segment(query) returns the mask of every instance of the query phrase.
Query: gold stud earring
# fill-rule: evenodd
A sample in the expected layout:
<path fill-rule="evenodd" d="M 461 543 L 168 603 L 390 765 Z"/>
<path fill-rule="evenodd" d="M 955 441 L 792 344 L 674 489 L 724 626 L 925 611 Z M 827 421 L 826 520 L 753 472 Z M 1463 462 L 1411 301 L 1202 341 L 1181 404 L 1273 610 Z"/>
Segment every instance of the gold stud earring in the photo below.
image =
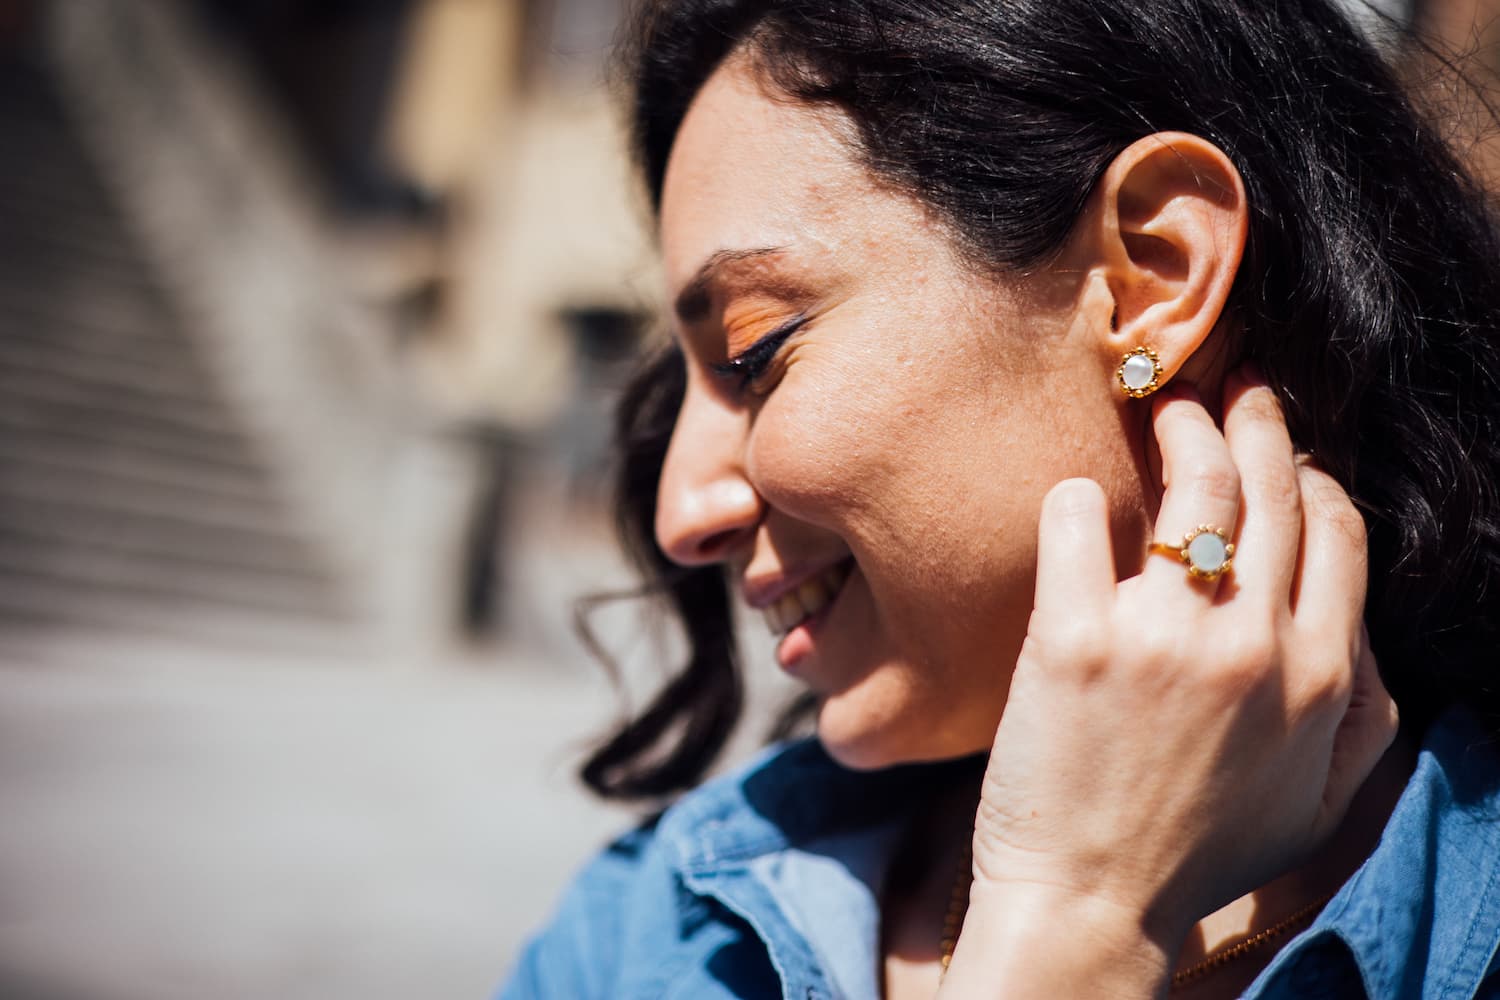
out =
<path fill-rule="evenodd" d="M 1156 352 L 1141 345 L 1123 356 L 1121 364 L 1116 373 L 1121 387 L 1127 396 L 1137 399 L 1143 398 L 1155 392 L 1160 386 L 1160 380 L 1163 370 Z"/>

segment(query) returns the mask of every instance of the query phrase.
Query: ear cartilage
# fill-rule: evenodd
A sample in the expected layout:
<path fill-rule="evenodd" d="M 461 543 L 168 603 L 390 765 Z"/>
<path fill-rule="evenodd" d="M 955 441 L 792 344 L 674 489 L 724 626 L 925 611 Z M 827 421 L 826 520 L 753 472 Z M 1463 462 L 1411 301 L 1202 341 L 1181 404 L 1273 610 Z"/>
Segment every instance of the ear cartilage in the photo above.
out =
<path fill-rule="evenodd" d="M 1127 396 L 1138 399 L 1143 398 L 1155 392 L 1160 386 L 1160 380 L 1163 370 L 1156 352 L 1144 346 L 1140 346 L 1123 356 L 1121 364 L 1117 371 L 1117 377 L 1122 389 Z"/>

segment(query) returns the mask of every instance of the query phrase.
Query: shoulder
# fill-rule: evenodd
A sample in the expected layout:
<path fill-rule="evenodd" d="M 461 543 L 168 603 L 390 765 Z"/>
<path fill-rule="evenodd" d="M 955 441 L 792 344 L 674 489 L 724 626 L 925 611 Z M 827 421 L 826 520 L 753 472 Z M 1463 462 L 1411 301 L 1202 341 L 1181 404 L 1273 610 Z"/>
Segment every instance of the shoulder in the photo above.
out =
<path fill-rule="evenodd" d="M 705 857 L 704 837 L 717 838 L 724 830 L 768 834 L 766 818 L 746 804 L 747 782 L 779 784 L 821 754 L 821 749 L 803 742 L 770 748 L 744 765 L 696 788 L 666 810 L 610 843 L 580 870 L 561 898 L 549 923 L 527 943 L 499 997 L 503 1000 L 566 996 L 572 998 L 665 995 L 665 988 L 655 995 L 648 980 L 672 976 L 671 970 L 688 963 L 705 926 L 721 919 L 706 902 L 687 889 L 684 876 Z"/>
<path fill-rule="evenodd" d="M 538 997 L 570 996 L 582 998 L 607 995 L 607 984 L 618 961 L 621 932 L 632 909 L 652 913 L 654 907 L 640 905 L 642 890 L 654 880 L 652 869 L 660 867 L 654 839 L 659 819 L 654 819 L 616 839 L 591 859 L 576 876 L 560 900 L 548 925 L 526 944 L 500 996 L 504 1000 Z"/>

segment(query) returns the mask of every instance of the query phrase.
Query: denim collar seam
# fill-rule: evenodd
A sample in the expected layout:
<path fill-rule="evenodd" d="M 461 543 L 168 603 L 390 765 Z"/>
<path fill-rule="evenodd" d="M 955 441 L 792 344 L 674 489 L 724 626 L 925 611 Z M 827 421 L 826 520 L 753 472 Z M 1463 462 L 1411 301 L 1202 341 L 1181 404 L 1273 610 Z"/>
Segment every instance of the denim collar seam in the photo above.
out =
<path fill-rule="evenodd" d="M 1479 853 L 1490 860 L 1483 873 L 1483 889 L 1478 893 L 1462 921 L 1466 934 L 1447 971 L 1454 974 L 1437 995 L 1445 1000 L 1471 1000 L 1500 948 L 1500 857 L 1491 849 Z M 1340 891 L 1308 932 L 1308 936 L 1318 929 L 1332 930 L 1348 949 L 1370 1000 L 1401 1000 L 1400 982 L 1409 966 L 1403 962 L 1394 970 L 1379 943 L 1345 925 L 1345 917 L 1356 900 L 1373 895 L 1388 898 L 1378 881 L 1372 888 L 1366 886 L 1372 876 L 1368 866 L 1362 866 Z M 1455 747 L 1442 749 L 1424 740 L 1423 758 L 1412 778 L 1429 766 L 1437 773 L 1429 775 L 1428 781 L 1440 780 L 1451 787 L 1453 780 L 1470 766 L 1466 759 L 1455 759 Z M 1423 885 L 1418 902 L 1430 913 L 1436 902 L 1434 885 Z M 1469 970 L 1473 955 L 1485 953 L 1484 934 L 1494 939 L 1487 958 L 1476 970 Z M 1451 729 L 1466 727 L 1466 719 L 1459 713 L 1447 713 L 1442 723 Z M 1500 798 L 1500 790 L 1493 787 L 1483 796 L 1485 809 Z M 1424 843 L 1420 849 L 1423 858 L 1434 859 L 1436 843 Z M 1497 839 L 1493 834 L 1485 840 L 1485 848 L 1493 846 Z M 1467 985 L 1460 987 L 1456 981 L 1460 970 Z M 1434 971 L 1423 964 L 1424 981 Z"/>
<path fill-rule="evenodd" d="M 1343 886 L 1312 925 L 1294 939 L 1276 957 L 1257 981 L 1267 985 L 1284 972 L 1306 948 L 1312 947 L 1328 933 L 1336 937 L 1348 951 L 1369 1000 L 1401 1000 L 1400 975 L 1394 975 L 1384 951 L 1349 924 L 1351 910 L 1357 901 L 1374 896 L 1387 898 L 1379 881 L 1371 882 L 1374 877 L 1367 861 Z M 1485 887 L 1468 915 L 1484 914 L 1487 907 L 1495 913 L 1482 930 L 1495 936 L 1500 928 L 1500 857 L 1491 861 L 1486 877 Z M 1413 781 L 1427 768 L 1435 769 L 1436 775 L 1429 774 L 1428 780 L 1451 780 L 1453 773 L 1464 769 L 1466 762 L 1453 759 L 1451 750 L 1444 754 L 1425 740 L 1421 755 L 1432 759 L 1419 762 Z M 1475 920 L 1468 920 L 1466 939 L 1458 954 L 1463 957 L 1484 947 L 1472 939 L 1481 931 Z M 1423 885 L 1418 900 L 1425 909 L 1433 905 L 1433 888 Z M 1462 727 L 1465 723 L 1451 713 L 1439 725 Z M 1442 997 L 1472 997 L 1472 989 L 1467 993 L 1443 992 Z M 1424 858 L 1429 856 L 1435 845 L 1425 843 L 1420 849 Z M 1472 986 L 1476 988 L 1483 978 L 1486 969 L 1481 968 Z M 1485 797 L 1488 803 L 1498 795 L 1493 791 Z M 1401 853 L 1409 853 L 1412 847 L 1404 845 Z"/>
<path fill-rule="evenodd" d="M 795 933 L 772 933 L 774 929 L 768 926 L 764 915 L 773 914 L 777 920 L 785 921 L 784 913 L 775 898 L 761 882 L 745 871 L 745 878 L 727 881 L 713 879 L 714 872 L 705 873 L 709 878 L 689 876 L 685 881 L 690 890 L 715 900 L 746 923 L 763 945 L 783 990 L 784 997 L 793 1000 L 803 1000 L 807 996 L 825 996 L 831 993 L 826 980 L 826 975 L 807 941 Z M 754 905 L 748 905 L 737 890 L 742 888 L 757 895 Z"/>
<path fill-rule="evenodd" d="M 760 830 L 753 828 L 759 824 L 737 822 L 734 803 L 715 803 L 720 807 L 712 810 L 695 810 L 682 815 L 667 831 L 674 868 L 681 874 L 695 876 L 712 876 L 742 869 L 751 860 L 787 849 L 790 845 L 786 838 L 771 828 Z"/>
<path fill-rule="evenodd" d="M 1364 894 L 1364 884 L 1372 878 L 1367 868 L 1362 866 L 1343 886 L 1309 931 L 1321 930 L 1338 940 L 1348 952 L 1368 1000 L 1399 1000 L 1398 992 L 1391 988 L 1391 978 L 1387 964 L 1381 956 L 1368 954 L 1351 935 L 1345 925 L 1345 920 L 1356 900 Z M 1379 972 L 1379 981 L 1375 982 L 1374 972 Z"/>
<path fill-rule="evenodd" d="M 1470 911 L 1465 938 L 1455 958 L 1455 978 L 1449 982 L 1441 995 L 1445 1000 L 1450 997 L 1468 1000 L 1473 996 L 1482 982 L 1500 946 L 1500 878 L 1500 860 L 1490 851 L 1489 869 L 1485 885 Z M 1479 934 L 1482 926 L 1491 942 L 1487 950 Z M 1464 985 L 1460 987 L 1458 975 L 1464 978 Z M 1473 919 L 1488 916 L 1488 920 Z"/>

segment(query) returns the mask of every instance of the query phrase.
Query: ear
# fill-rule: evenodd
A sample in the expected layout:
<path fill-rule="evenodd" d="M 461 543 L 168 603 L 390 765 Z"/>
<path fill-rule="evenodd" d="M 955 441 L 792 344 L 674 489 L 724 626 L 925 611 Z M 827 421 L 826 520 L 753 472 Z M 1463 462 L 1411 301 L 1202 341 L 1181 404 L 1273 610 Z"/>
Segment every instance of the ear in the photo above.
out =
<path fill-rule="evenodd" d="M 1162 132 L 1142 138 L 1121 152 L 1102 175 L 1075 236 L 1089 277 L 1083 307 L 1105 314 L 1089 327 L 1097 333 L 1103 358 L 1112 372 L 1124 354 L 1140 346 L 1157 352 L 1164 382 L 1181 373 L 1197 382 L 1207 366 L 1189 362 L 1214 332 L 1241 260 L 1248 227 L 1248 211 L 1243 181 L 1229 158 L 1214 144 L 1188 133 Z"/>

